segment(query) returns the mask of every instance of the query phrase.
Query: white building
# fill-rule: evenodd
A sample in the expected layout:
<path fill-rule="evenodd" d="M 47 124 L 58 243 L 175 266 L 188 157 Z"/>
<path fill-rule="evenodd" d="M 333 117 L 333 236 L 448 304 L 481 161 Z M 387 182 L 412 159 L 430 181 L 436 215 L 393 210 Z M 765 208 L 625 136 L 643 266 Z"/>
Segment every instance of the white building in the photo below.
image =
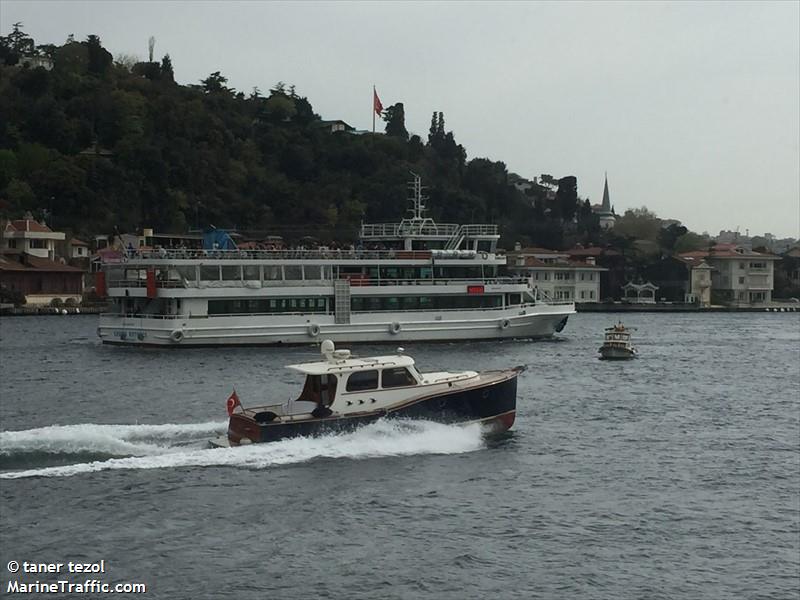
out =
<path fill-rule="evenodd" d="M 522 248 L 517 245 L 514 251 L 507 254 L 509 271 L 527 276 L 538 293 L 553 300 L 566 300 L 578 303 L 600 302 L 600 273 L 608 270 L 596 265 L 593 257 L 588 257 L 585 262 L 571 261 L 568 252 L 560 252 L 542 248 Z"/>
<path fill-rule="evenodd" d="M 36 221 L 28 214 L 25 219 L 8 221 L 3 229 L 2 236 L 2 249 L 15 249 L 25 254 L 52 260 L 55 258 L 55 252 L 56 242 L 65 241 L 65 234 L 61 232 L 54 232 L 44 224 Z"/>
<path fill-rule="evenodd" d="M 756 252 L 735 244 L 717 244 L 709 251 L 698 251 L 681 254 L 680 258 L 686 262 L 695 261 L 698 265 L 703 261 L 712 268 L 711 275 L 711 294 L 715 301 L 738 306 L 747 306 L 770 303 L 774 286 L 774 262 L 781 259 L 778 256 Z"/>

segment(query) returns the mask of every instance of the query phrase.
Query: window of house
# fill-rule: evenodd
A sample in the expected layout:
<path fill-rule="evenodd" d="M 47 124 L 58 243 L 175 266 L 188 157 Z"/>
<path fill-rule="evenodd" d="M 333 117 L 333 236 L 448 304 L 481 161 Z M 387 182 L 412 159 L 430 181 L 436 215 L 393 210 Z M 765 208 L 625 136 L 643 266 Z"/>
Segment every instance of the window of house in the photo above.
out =
<path fill-rule="evenodd" d="M 31 239 L 29 240 L 30 248 L 43 249 L 44 249 L 48 246 L 46 246 L 46 241 L 45 240 L 37 239 Z"/>
<path fill-rule="evenodd" d="M 744 284 L 745 282 L 745 278 L 743 277 L 739 277 L 738 280 L 739 280 L 739 284 Z"/>
<path fill-rule="evenodd" d="M 589 292 L 589 298 L 592 299 L 594 298 L 594 292 L 595 291 L 591 290 Z"/>
<path fill-rule="evenodd" d="M 351 392 L 377 389 L 378 385 L 378 370 L 370 370 L 351 373 L 346 384 L 346 391 Z"/>
<path fill-rule="evenodd" d="M 388 388 L 417 385 L 416 381 L 407 368 L 403 367 L 398 368 L 384 369 L 382 373 L 382 388 Z"/>
<path fill-rule="evenodd" d="M 14 239 L 10 239 L 9 241 L 8 239 L 8 244 L 9 248 L 16 248 L 17 246 L 17 241 Z"/>

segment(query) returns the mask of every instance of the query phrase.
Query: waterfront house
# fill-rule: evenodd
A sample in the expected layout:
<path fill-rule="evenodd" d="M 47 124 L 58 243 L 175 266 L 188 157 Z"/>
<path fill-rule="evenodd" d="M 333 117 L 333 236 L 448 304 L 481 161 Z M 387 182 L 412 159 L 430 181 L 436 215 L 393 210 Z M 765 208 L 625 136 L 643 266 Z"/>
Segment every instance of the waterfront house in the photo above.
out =
<path fill-rule="evenodd" d="M 562 252 L 541 248 L 523 248 L 517 243 L 514 251 L 508 253 L 507 264 L 510 272 L 528 277 L 536 290 L 546 298 L 573 301 L 577 303 L 598 302 L 600 298 L 600 274 L 608 270 L 595 264 L 593 256 L 583 261 L 571 260 L 568 252 Z"/>
<path fill-rule="evenodd" d="M 4 250 L 0 254 L 0 286 L 24 295 L 27 305 L 50 305 L 56 298 L 62 303 L 80 303 L 82 299 L 84 270 L 56 261 L 23 252 L 18 249 L 13 248 Z"/>
<path fill-rule="evenodd" d="M 781 258 L 767 253 L 757 252 L 735 244 L 717 244 L 710 249 L 679 254 L 680 258 L 699 265 L 702 260 L 711 268 L 711 301 L 717 304 L 723 304 L 731 306 L 748 306 L 771 303 L 774 284 L 774 263 Z"/>
<path fill-rule="evenodd" d="M 585 247 L 578 245 L 564 252 L 568 254 L 570 262 L 596 265 L 602 268 L 600 275 L 599 299 L 603 301 L 619 297 L 619 291 L 625 280 L 625 257 L 617 250 L 592 246 Z"/>
<path fill-rule="evenodd" d="M 56 256 L 56 243 L 65 241 L 65 234 L 61 232 L 54 232 L 46 224 L 36 221 L 28 212 L 23 219 L 7 221 L 2 230 L 2 250 L 16 250 L 29 255 L 54 260 Z"/>

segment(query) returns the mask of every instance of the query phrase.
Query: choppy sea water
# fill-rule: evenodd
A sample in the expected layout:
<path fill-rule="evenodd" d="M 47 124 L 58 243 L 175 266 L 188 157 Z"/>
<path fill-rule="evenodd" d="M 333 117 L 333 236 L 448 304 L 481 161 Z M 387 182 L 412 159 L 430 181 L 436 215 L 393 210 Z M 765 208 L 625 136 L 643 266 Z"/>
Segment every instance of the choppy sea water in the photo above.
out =
<path fill-rule="evenodd" d="M 624 323 L 635 327 L 640 359 L 615 364 L 596 359 L 603 331 L 618 315 L 575 314 L 557 341 L 454 344 L 403 344 L 422 370 L 487 369 L 527 364 L 519 384 L 517 421 L 510 435 L 487 442 L 477 430 L 421 422 L 379 423 L 348 434 L 231 449 L 208 449 L 205 442 L 225 431 L 225 400 L 234 384 L 245 405 L 264 398 L 284 400 L 298 389 L 298 378 L 282 366 L 316 358 L 316 348 L 152 350 L 101 346 L 95 338 L 95 316 L 7 318 L 0 320 L 0 581 L 4 594 L 8 581 L 56 581 L 56 575 L 8 574 L 7 561 L 61 562 L 106 560 L 105 582 L 145 582 L 148 598 L 424 598 L 428 599 L 541 598 L 796 598 L 800 593 L 800 315 L 796 314 L 623 314 Z M 387 346 L 357 346 L 357 354 L 387 353 Z"/>

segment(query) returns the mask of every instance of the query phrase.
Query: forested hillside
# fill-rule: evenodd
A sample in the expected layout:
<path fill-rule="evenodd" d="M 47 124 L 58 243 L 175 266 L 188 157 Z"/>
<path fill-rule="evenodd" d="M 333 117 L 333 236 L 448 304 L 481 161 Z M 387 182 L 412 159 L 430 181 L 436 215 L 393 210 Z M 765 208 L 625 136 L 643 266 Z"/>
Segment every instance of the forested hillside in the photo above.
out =
<path fill-rule="evenodd" d="M 511 185 L 505 164 L 482 158 L 467 159 L 468 153 L 445 128 L 445 115 L 434 112 L 427 139 L 406 133 L 401 102 L 385 109 L 385 134 L 330 133 L 309 100 L 288 84 L 278 83 L 263 95 L 257 88 L 247 94 L 230 89 L 223 74 L 215 72 L 196 85 L 177 85 L 169 55 L 157 61 L 114 60 L 96 36 L 59 45 L 38 45 L 17 26 L 0 43 L 0 216 L 15 217 L 28 210 L 47 219 L 55 227 L 85 234 L 151 227 L 164 231 L 179 231 L 211 225 L 295 237 L 305 235 L 342 239 L 351 238 L 362 219 L 374 222 L 397 220 L 405 215 L 409 170 L 421 174 L 429 192 L 431 215 L 438 220 L 499 223 L 506 244 L 516 241 L 563 246 L 566 222 L 569 242 L 597 234 L 588 205 L 579 202 L 575 177 L 560 179 L 557 197 L 547 200 L 538 186 L 524 194 Z M 23 62 L 37 56 L 52 59 L 52 70 Z"/>

